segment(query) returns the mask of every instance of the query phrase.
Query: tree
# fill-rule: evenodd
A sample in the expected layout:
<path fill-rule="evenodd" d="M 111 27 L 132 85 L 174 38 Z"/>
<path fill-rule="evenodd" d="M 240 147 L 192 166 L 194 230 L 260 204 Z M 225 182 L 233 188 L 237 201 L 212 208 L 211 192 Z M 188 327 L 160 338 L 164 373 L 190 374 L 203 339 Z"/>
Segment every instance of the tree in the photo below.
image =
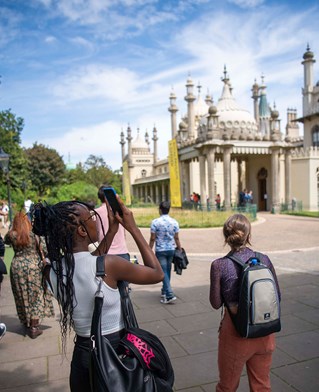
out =
<path fill-rule="evenodd" d="M 90 155 L 86 162 L 84 166 L 86 169 L 86 181 L 92 183 L 98 188 L 103 184 L 107 184 L 112 185 L 114 181 L 114 174 L 109 166 L 108 167 L 102 157 L 94 156 L 95 155 Z"/>
<path fill-rule="evenodd" d="M 11 187 L 13 191 L 20 189 L 22 184 L 26 177 L 27 168 L 25 155 L 23 150 L 20 145 L 21 141 L 21 135 L 24 125 L 24 120 L 20 117 L 18 117 L 9 110 L 0 111 L 0 144 L 6 153 L 10 155 L 9 167 L 10 171 L 9 175 Z M 0 179 L 2 176 L 2 181 L 0 181 L 0 191 L 1 197 L 5 197 L 6 193 L 5 185 L 6 179 L 1 171 L 0 173 Z"/>
<path fill-rule="evenodd" d="M 39 196 L 44 196 L 52 188 L 61 184 L 65 175 L 65 165 L 61 156 L 57 152 L 56 150 L 45 146 L 41 144 L 34 143 L 33 147 L 25 150 L 28 161 L 29 178 L 30 178 L 32 185 L 32 189 L 38 192 Z"/>

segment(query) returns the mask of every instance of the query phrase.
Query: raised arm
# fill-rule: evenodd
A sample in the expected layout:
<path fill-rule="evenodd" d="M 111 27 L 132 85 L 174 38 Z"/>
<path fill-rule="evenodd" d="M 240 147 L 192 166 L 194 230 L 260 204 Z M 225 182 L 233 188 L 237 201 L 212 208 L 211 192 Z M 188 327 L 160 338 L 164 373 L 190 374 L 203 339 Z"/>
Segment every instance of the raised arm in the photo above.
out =
<path fill-rule="evenodd" d="M 141 254 L 144 265 L 138 265 L 132 264 L 116 256 L 106 256 L 106 260 L 105 264 L 106 272 L 110 274 L 115 281 L 122 280 L 138 284 L 148 284 L 157 283 L 163 280 L 164 276 L 162 269 L 158 260 L 137 226 L 134 219 L 133 214 L 124 204 L 117 195 L 117 198 L 123 212 L 123 218 L 116 213 L 116 218 L 131 235 L 136 243 Z"/>

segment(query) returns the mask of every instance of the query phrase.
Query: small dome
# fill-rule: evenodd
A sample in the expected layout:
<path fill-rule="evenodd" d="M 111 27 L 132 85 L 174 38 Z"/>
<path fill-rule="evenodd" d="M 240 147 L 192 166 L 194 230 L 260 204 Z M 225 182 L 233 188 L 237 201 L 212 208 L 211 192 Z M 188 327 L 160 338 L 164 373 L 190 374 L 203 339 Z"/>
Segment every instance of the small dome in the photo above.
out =
<path fill-rule="evenodd" d="M 183 121 L 182 120 L 179 124 L 179 128 L 182 129 L 187 129 L 187 124 Z"/>
<path fill-rule="evenodd" d="M 208 110 L 209 114 L 211 115 L 215 115 L 217 112 L 217 107 L 215 105 L 211 105 Z"/>
<path fill-rule="evenodd" d="M 189 76 L 186 82 L 186 86 L 189 85 L 194 85 L 192 80 L 190 76 Z"/>
<path fill-rule="evenodd" d="M 274 119 L 278 119 L 279 115 L 279 112 L 276 110 L 272 110 L 271 113 L 271 117 Z"/>
<path fill-rule="evenodd" d="M 314 53 L 311 51 L 309 46 L 308 45 L 307 50 L 304 54 L 303 57 L 304 60 L 311 59 L 314 57 Z"/>

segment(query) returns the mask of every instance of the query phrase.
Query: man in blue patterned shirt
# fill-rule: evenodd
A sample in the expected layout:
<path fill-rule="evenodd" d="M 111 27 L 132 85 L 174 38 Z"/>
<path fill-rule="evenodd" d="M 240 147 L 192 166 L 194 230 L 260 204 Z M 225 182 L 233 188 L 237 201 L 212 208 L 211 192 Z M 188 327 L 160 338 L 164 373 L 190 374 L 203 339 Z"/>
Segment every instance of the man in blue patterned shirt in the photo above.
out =
<path fill-rule="evenodd" d="M 151 235 L 149 244 L 152 249 L 155 241 L 155 253 L 160 263 L 164 273 L 164 278 L 161 293 L 161 303 L 166 304 L 174 302 L 177 299 L 172 290 L 170 282 L 172 262 L 175 250 L 175 248 L 181 249 L 181 246 L 179 238 L 179 223 L 168 215 L 170 208 L 170 202 L 166 201 L 160 202 L 159 209 L 160 217 L 152 221 L 151 228 Z"/>

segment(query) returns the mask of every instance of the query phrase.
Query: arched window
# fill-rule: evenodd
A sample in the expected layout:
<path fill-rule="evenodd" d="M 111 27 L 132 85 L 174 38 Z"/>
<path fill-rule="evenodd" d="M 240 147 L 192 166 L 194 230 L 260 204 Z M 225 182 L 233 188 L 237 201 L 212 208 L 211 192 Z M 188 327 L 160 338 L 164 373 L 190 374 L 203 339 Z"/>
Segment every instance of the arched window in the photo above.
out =
<path fill-rule="evenodd" d="M 143 178 L 146 177 L 147 172 L 146 171 L 144 168 L 141 172 L 141 175 Z"/>
<path fill-rule="evenodd" d="M 318 147 L 319 147 L 319 125 L 315 125 L 312 129 L 312 145 Z"/>

